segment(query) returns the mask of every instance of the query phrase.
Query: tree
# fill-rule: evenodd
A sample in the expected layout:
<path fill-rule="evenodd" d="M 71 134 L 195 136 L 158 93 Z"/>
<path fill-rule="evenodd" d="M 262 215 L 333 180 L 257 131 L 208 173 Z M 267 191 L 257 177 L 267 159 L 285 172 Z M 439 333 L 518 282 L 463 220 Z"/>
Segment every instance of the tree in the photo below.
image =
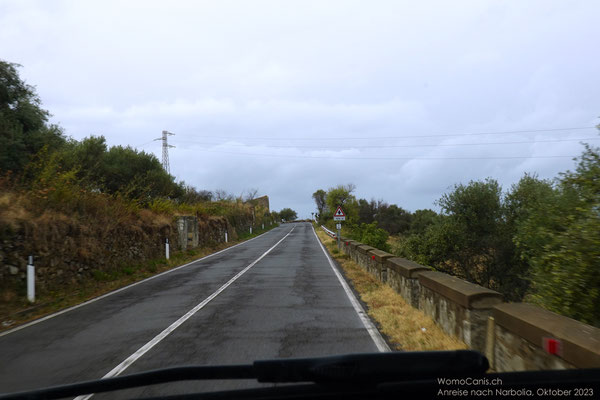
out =
<path fill-rule="evenodd" d="M 451 193 L 444 194 L 438 202 L 443 211 L 448 217 L 445 221 L 445 228 L 449 231 L 447 238 L 451 244 L 446 265 L 468 280 L 487 287 L 500 288 L 501 272 L 502 267 L 498 262 L 499 248 L 501 239 L 499 225 L 502 220 L 501 188 L 495 180 L 489 178 L 484 181 L 472 181 L 467 185 L 457 185 Z"/>
<path fill-rule="evenodd" d="M 542 210 L 548 212 L 551 204 L 556 202 L 559 193 L 550 181 L 538 179 L 536 175 L 525 174 L 516 185 L 512 185 L 511 190 L 506 196 L 504 204 L 507 228 L 513 236 L 513 240 L 517 248 L 516 256 L 513 262 L 522 265 L 523 274 L 530 263 L 530 259 L 543 248 L 542 238 L 532 235 L 530 231 L 532 224 L 537 228 L 548 224 L 551 217 L 541 214 Z M 561 229 L 557 224 L 553 229 Z"/>
<path fill-rule="evenodd" d="M 364 223 L 369 224 L 375 221 L 375 217 L 377 212 L 377 203 L 373 198 L 370 202 L 364 199 L 358 199 L 358 223 Z"/>
<path fill-rule="evenodd" d="M 283 220 L 287 222 L 288 221 L 292 221 L 297 219 L 297 213 L 293 210 L 289 208 L 283 208 L 279 213 L 279 217 Z"/>
<path fill-rule="evenodd" d="M 453 231 L 451 225 L 448 220 L 449 216 L 439 215 L 432 224 L 428 225 L 422 233 L 414 233 L 402 239 L 398 250 L 398 254 L 406 258 L 425 265 L 430 265 L 435 267 L 440 270 L 447 272 L 453 272 L 446 263 L 448 259 L 448 255 L 454 251 L 454 244 Z"/>
<path fill-rule="evenodd" d="M 17 69 L 20 65 L 0 60 L 0 170 L 7 171 L 21 172 L 32 156 L 46 146 L 49 151 L 53 151 L 63 145 L 65 141 L 62 130 L 57 126 L 53 125 L 47 126 L 49 113 L 41 107 L 41 102 L 33 86 L 26 84 L 19 76 Z"/>
<path fill-rule="evenodd" d="M 214 193 L 214 197 L 216 201 L 233 201 L 236 197 L 232 194 L 223 189 L 216 189 Z"/>
<path fill-rule="evenodd" d="M 315 201 L 317 209 L 320 218 L 322 216 L 326 207 L 326 193 L 324 190 L 320 189 L 316 191 L 315 191 L 312 196 Z"/>
<path fill-rule="evenodd" d="M 375 217 L 376 221 L 378 222 L 378 226 L 385 230 L 390 234 L 394 235 L 408 231 L 410 227 L 411 218 L 411 214 L 395 204 L 390 205 L 384 202 L 380 202 Z"/>
<path fill-rule="evenodd" d="M 198 190 L 194 187 L 190 185 L 185 184 L 185 182 L 180 182 L 179 185 L 184 188 L 184 194 L 178 200 L 183 203 L 192 204 L 204 202 L 209 202 L 213 199 L 213 195 L 211 191 L 203 190 Z"/>
<path fill-rule="evenodd" d="M 326 199 L 327 207 L 332 214 L 336 210 L 338 206 L 342 206 L 349 222 L 355 222 L 358 217 L 358 205 L 355 198 L 352 194 L 355 189 L 355 184 L 348 184 L 346 185 L 339 185 L 336 187 L 329 189 L 326 195 Z"/>
<path fill-rule="evenodd" d="M 72 169 L 77 171 L 77 176 L 81 185 L 90 189 L 99 191 L 104 190 L 104 179 L 105 181 L 104 170 L 105 158 L 107 151 L 106 139 L 102 136 L 91 136 L 79 142 L 71 139 L 61 151 L 62 164 L 67 169 Z"/>
<path fill-rule="evenodd" d="M 515 246 L 512 240 L 512 232 L 507 227 L 501 187 L 494 179 L 487 179 L 483 181 L 472 181 L 467 185 L 455 185 L 454 190 L 443 195 L 438 203 L 444 213 L 425 229 L 424 233 L 413 235 L 402 243 L 401 251 L 404 255 L 415 256 L 415 261 L 424 262 L 439 270 L 451 273 L 472 282 L 502 292 L 508 300 L 520 300 L 524 294 L 526 285 L 518 267 L 511 263 L 515 258 Z"/>
<path fill-rule="evenodd" d="M 421 209 L 415 211 L 412 216 L 409 230 L 411 234 L 423 234 L 427 228 L 435 223 L 439 216 L 435 211 L 428 209 Z"/>
<path fill-rule="evenodd" d="M 270 211 L 272 212 L 270 213 L 273 220 L 278 222 L 281 221 L 281 218 L 278 212 L 274 211 Z"/>
<path fill-rule="evenodd" d="M 335 210 L 338 206 L 342 206 L 349 201 L 356 200 L 352 194 L 355 189 L 355 184 L 348 184 L 346 185 L 339 185 L 336 187 L 329 189 L 326 196 L 327 207 L 331 210 Z"/>
<path fill-rule="evenodd" d="M 540 305 L 547 309 L 593 325 L 600 326 L 600 148 L 593 148 L 586 145 L 586 149 L 580 157 L 576 170 L 562 174 L 555 189 L 551 191 L 545 190 L 537 204 L 519 221 L 515 241 L 523 257 L 530 265 L 531 287 L 527 300 Z"/>
<path fill-rule="evenodd" d="M 259 190 L 256 188 L 245 189 L 245 195 L 240 196 L 244 198 L 244 202 L 248 202 L 251 201 L 256 198 L 257 195 Z"/>
<path fill-rule="evenodd" d="M 103 157 L 103 176 L 106 190 L 112 194 L 119 193 L 129 198 L 139 200 L 143 203 L 154 197 L 163 197 L 178 198 L 184 195 L 184 188 L 175 183 L 174 178 L 165 171 L 159 161 L 154 155 L 138 151 L 130 147 L 114 146 Z"/>

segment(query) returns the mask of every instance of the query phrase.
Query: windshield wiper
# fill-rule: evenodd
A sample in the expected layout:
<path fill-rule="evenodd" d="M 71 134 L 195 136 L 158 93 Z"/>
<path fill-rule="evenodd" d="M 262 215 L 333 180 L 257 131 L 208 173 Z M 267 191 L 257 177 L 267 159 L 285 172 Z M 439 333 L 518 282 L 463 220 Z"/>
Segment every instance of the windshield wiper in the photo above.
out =
<path fill-rule="evenodd" d="M 400 393 L 418 394 L 424 391 L 435 395 L 435 388 L 440 386 L 439 378 L 458 378 L 462 377 L 491 379 L 501 377 L 504 388 L 546 385 L 546 387 L 562 387 L 556 385 L 586 385 L 597 387 L 600 383 L 600 369 L 584 370 L 540 371 L 486 374 L 489 366 L 487 359 L 477 351 L 459 350 L 458 351 L 404 352 L 353 354 L 313 358 L 286 359 L 257 361 L 249 365 L 213 366 L 193 366 L 169 368 L 117 377 L 58 386 L 32 391 L 1 395 L 0 399 L 54 399 L 187 380 L 240 379 L 254 379 L 262 383 L 306 383 L 302 385 L 272 387 L 174 396 L 168 399 L 189 399 L 244 398 L 248 399 L 305 398 L 328 398 L 342 396 L 350 398 L 370 397 L 377 398 L 395 397 Z"/>
<path fill-rule="evenodd" d="M 455 376 L 463 374 L 483 374 L 488 368 L 488 360 L 478 352 L 465 350 L 453 351 L 369 353 L 365 354 L 351 354 L 325 357 L 269 360 L 256 361 L 249 365 L 213 366 L 192 366 L 168 368 L 139 373 L 118 377 L 89 381 L 0 396 L 0 399 L 31 399 L 40 398 L 53 399 L 91 393 L 96 393 L 184 380 L 245 379 L 254 379 L 262 383 L 294 383 L 301 382 L 330 383 L 334 382 L 369 383 L 392 382 L 420 378 L 427 378 L 439 376 Z"/>

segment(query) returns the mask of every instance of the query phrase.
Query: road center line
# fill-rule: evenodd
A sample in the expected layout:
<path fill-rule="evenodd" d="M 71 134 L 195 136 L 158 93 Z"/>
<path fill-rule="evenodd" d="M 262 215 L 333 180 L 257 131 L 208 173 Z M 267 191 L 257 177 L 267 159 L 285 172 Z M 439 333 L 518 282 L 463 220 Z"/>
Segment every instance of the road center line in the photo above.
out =
<path fill-rule="evenodd" d="M 114 377 L 120 374 L 142 356 L 190 318 L 198 311 L 204 307 L 215 298 L 240 277 L 268 254 L 291 234 L 295 227 L 295 224 L 290 231 L 286 235 L 254 261 L 233 277 L 216 291 L 177 320 L 147 343 L 101 378 L 104 379 Z M 93 393 L 75 397 L 75 400 L 86 400 L 92 397 Z"/>
<path fill-rule="evenodd" d="M 318 237 L 313 226 L 313 232 L 317 241 L 326 257 L 330 265 L 343 288 L 352 305 L 359 317 L 365 328 L 366 329 L 380 352 L 390 352 L 391 350 L 377 329 L 369 318 L 361 305 L 356 298 L 345 280 L 334 264 Z"/>

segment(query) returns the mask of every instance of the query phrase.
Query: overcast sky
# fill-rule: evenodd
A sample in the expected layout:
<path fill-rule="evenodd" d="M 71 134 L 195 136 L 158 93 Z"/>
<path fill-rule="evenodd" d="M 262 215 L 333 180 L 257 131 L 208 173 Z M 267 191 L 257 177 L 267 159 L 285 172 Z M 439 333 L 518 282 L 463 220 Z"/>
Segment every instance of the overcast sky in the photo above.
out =
<path fill-rule="evenodd" d="M 270 197 L 272 210 L 290 207 L 306 218 L 315 207 L 311 197 L 313 191 L 351 182 L 357 186 L 357 197 L 382 199 L 410 210 L 436 207 L 432 203 L 455 184 L 493 176 L 507 189 L 527 171 L 549 179 L 575 165 L 571 157 L 582 153 L 581 140 L 598 145 L 599 132 L 592 127 L 600 122 L 600 1 L 322 1 L 40 1 L 0 0 L 0 59 L 21 64 L 21 77 L 36 87 L 44 105 L 53 115 L 52 122 L 60 124 L 75 140 L 91 135 L 104 135 L 109 145 L 130 145 L 161 157 L 160 137 L 162 129 L 176 133 L 169 138 L 171 174 L 202 190 L 224 189 L 237 195 L 252 187 Z"/>

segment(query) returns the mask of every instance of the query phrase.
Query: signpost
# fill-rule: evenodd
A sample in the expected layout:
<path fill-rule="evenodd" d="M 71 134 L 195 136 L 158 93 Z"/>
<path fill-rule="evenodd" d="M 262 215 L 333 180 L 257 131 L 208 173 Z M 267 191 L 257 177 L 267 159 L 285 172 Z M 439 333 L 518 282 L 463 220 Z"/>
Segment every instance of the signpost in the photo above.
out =
<path fill-rule="evenodd" d="M 346 217 L 346 216 L 341 207 L 342 206 L 338 206 L 335 212 L 333 217 L 334 221 L 345 221 Z M 336 225 L 337 231 L 337 239 L 338 249 L 341 250 L 341 238 L 340 240 L 341 234 L 341 223 L 337 223 Z"/>

